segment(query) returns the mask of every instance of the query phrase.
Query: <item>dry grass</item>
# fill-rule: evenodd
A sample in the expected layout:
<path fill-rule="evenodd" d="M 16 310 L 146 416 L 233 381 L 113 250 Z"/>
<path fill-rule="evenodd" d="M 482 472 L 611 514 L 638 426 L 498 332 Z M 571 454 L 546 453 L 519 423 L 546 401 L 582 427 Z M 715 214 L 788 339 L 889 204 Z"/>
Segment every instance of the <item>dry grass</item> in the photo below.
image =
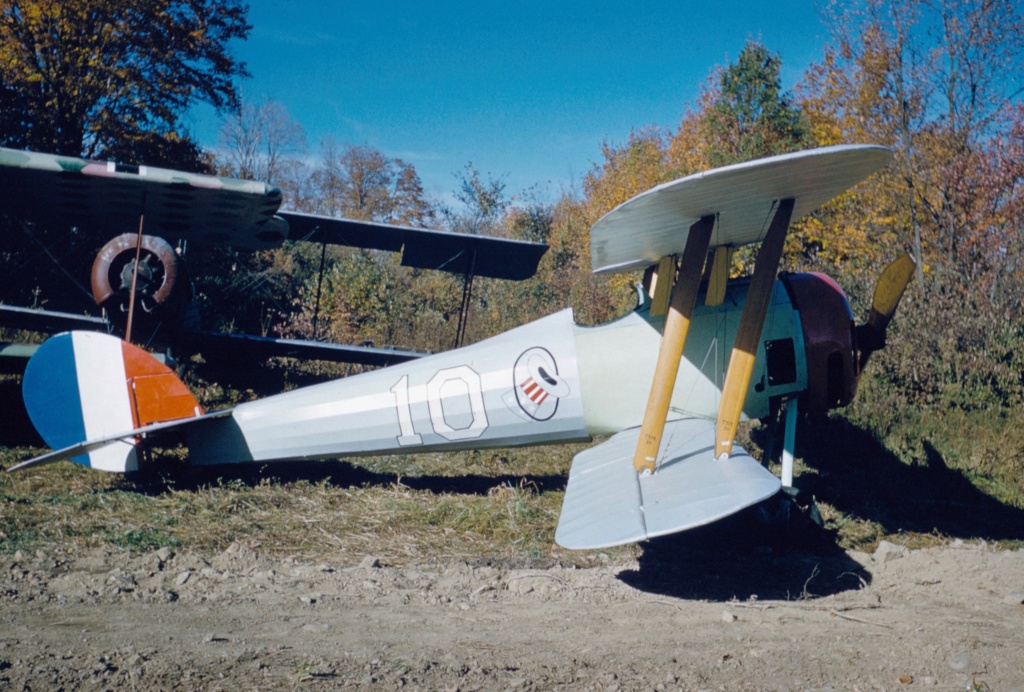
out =
<path fill-rule="evenodd" d="M 267 552 L 354 565 L 369 555 L 393 564 L 449 557 L 477 561 L 555 561 L 583 565 L 608 555 L 624 558 L 640 555 L 644 547 L 625 547 L 600 553 L 564 551 L 553 542 L 567 471 L 578 445 L 548 447 L 366 458 L 357 460 L 190 469 L 169 453 L 163 458 L 162 471 L 129 477 L 92 471 L 67 462 L 11 475 L 0 472 L 0 554 L 29 551 L 57 542 L 72 553 L 105 546 L 144 551 L 166 546 L 209 553 L 221 551 L 236 541 Z M 1024 509 L 1000 490 L 1005 481 L 968 469 L 944 468 L 940 458 L 925 465 L 908 465 L 880 442 L 838 417 L 805 425 L 798 436 L 797 486 L 816 501 L 832 541 L 845 548 L 871 549 L 884 537 L 917 547 L 956 538 L 982 538 L 1018 546 L 1024 538 Z M 740 440 L 757 458 L 767 441 L 764 427 L 746 425 Z M 0 449 L 0 463 L 4 468 L 32 454 L 33 449 Z"/>
<path fill-rule="evenodd" d="M 564 491 L 564 469 L 560 484 L 549 473 L 551 464 L 567 453 L 553 448 L 553 454 L 511 452 L 535 460 L 519 476 L 509 474 L 509 455 L 480 453 L 414 458 L 401 477 L 390 470 L 400 462 L 395 458 L 368 458 L 361 466 L 340 462 L 306 464 L 292 473 L 284 463 L 267 467 L 222 467 L 218 478 L 201 469 L 158 476 L 125 477 L 91 471 L 67 462 L 12 475 L 0 474 L 0 552 L 29 551 L 57 542 L 72 552 L 110 546 L 146 551 L 165 546 L 208 553 L 222 550 L 235 541 L 260 548 L 263 552 L 350 564 L 371 555 L 389 563 L 424 561 L 434 557 L 525 562 L 543 559 L 585 565 L 599 555 L 564 551 L 552 540 Z M 5 467 L 27 455 L 28 450 L 5 450 L 0 459 Z M 609 551 L 622 556 L 635 554 L 632 547 Z"/>

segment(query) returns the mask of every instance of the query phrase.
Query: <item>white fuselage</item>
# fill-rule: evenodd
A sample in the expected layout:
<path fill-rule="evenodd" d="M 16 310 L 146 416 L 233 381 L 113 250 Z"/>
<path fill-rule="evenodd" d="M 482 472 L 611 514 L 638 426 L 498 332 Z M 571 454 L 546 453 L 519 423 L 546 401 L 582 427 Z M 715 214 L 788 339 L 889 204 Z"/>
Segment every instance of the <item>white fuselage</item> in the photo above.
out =
<path fill-rule="evenodd" d="M 598 328 L 577 326 L 568 309 L 475 344 L 406 363 L 238 405 L 230 417 L 206 421 L 189 434 L 192 462 L 202 464 L 319 458 L 580 441 L 639 426 L 650 390 L 664 318 L 650 318 L 645 308 Z M 696 308 L 670 406 L 669 418 L 694 417 L 715 418 L 747 284 L 731 285 L 722 306 Z M 780 282 L 776 283 L 743 413 L 750 418 L 767 416 L 769 398 L 794 394 L 807 387 L 800 319 Z M 785 366 L 768 373 L 765 342 L 792 355 L 779 359 Z"/>

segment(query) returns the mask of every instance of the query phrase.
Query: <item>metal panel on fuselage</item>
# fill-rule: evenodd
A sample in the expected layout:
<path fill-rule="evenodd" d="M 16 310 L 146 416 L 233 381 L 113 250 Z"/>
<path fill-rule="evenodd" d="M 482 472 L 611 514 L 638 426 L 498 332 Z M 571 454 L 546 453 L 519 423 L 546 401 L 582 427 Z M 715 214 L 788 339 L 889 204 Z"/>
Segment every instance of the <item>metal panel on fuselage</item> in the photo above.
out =
<path fill-rule="evenodd" d="M 592 436 L 611 434 L 641 424 L 654 373 L 665 318 L 651 318 L 645 310 L 638 310 L 615 322 L 597 327 L 577 327 L 577 352 L 587 427 Z M 703 295 L 695 308 L 670 406 L 669 419 L 691 417 L 716 418 L 732 345 L 738 328 L 747 289 L 747 282 L 735 282 L 729 285 L 724 302 L 716 307 L 703 306 Z M 769 398 L 802 392 L 807 385 L 803 335 L 799 318 L 781 282 L 776 282 L 756 358 L 752 380 L 743 409 L 746 418 L 759 418 L 768 415 Z M 773 383 L 768 379 L 765 342 L 775 342 L 792 348 L 793 362 L 792 376 Z"/>
<path fill-rule="evenodd" d="M 563 311 L 468 347 L 239 405 L 230 419 L 212 425 L 233 427 L 238 446 L 190 444 L 194 463 L 333 457 L 534 444 L 589 439 L 584 425 L 571 309 Z M 231 439 L 222 428 L 212 436 Z"/>

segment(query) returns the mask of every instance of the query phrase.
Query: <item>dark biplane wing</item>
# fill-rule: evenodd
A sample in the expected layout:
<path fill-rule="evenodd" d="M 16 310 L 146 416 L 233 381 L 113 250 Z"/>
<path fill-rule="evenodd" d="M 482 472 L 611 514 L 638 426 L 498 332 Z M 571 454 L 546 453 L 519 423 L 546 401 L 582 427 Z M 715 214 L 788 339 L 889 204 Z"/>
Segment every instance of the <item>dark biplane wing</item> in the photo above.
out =
<path fill-rule="evenodd" d="M 245 354 L 248 359 L 264 359 L 274 357 L 285 357 L 380 366 L 385 366 L 413 360 L 428 354 L 427 352 L 387 347 L 383 348 L 359 345 L 348 345 L 315 341 L 267 337 L 245 334 L 234 334 L 204 331 L 194 331 L 183 335 L 188 347 L 205 354 L 215 353 L 222 358 L 232 358 L 237 354 Z"/>
<path fill-rule="evenodd" d="M 225 244 L 248 249 L 264 249 L 279 245 L 288 235 L 286 223 L 273 218 L 282 200 L 281 190 L 266 183 L 195 174 L 165 169 L 86 160 L 56 155 L 0 148 L 0 211 L 43 226 L 54 227 L 74 227 L 81 233 L 96 236 L 99 245 L 117 234 L 138 232 L 140 216 L 144 218 L 144 232 L 171 241 L 183 240 L 200 243 Z"/>
<path fill-rule="evenodd" d="M 12 329 L 49 333 L 71 330 L 109 332 L 108 324 L 103 318 L 86 315 L 27 308 L 0 304 L 0 325 Z M 0 374 L 20 374 L 37 348 L 37 344 L 10 343 L 0 342 Z"/>
<path fill-rule="evenodd" d="M 408 361 L 424 356 L 427 352 L 387 347 L 382 348 L 363 345 L 348 345 L 313 341 L 205 331 L 192 331 L 182 335 L 182 345 L 189 349 L 208 354 L 213 353 L 221 358 L 235 360 L 244 355 L 246 361 L 276 357 L 286 357 L 377 366 L 385 366 Z M 101 317 L 18 307 L 0 304 L 0 324 L 8 328 L 47 333 L 67 331 L 85 331 L 110 332 L 111 325 Z M 21 373 L 38 346 L 34 344 L 17 344 L 0 342 L 0 373 Z"/>
<path fill-rule="evenodd" d="M 406 266 L 511 280 L 523 280 L 531 277 L 536 272 L 539 261 L 547 249 L 545 244 L 486 236 L 463 234 L 284 211 L 277 214 L 289 225 L 289 239 L 392 251 L 402 253 L 402 264 Z"/>
<path fill-rule="evenodd" d="M 402 252 L 403 265 L 479 276 L 518 280 L 531 277 L 548 246 L 539 243 L 424 229 L 293 212 L 277 212 L 282 201 L 281 190 L 266 183 L 190 173 L 152 167 L 83 160 L 70 157 L 0 148 L 0 210 L 31 222 L 53 227 L 76 227 L 80 233 L 95 234 L 100 243 L 119 233 L 136 233 L 142 216 L 145 234 L 203 244 L 220 244 L 254 250 L 274 248 L 287 239 Z"/>
<path fill-rule="evenodd" d="M 279 189 L 265 183 L 156 168 L 87 160 L 49 154 L 0 148 L 0 214 L 43 227 L 73 229 L 79 237 L 95 238 L 95 247 L 118 234 L 143 232 L 173 242 L 228 245 L 240 249 L 262 250 L 277 247 L 287 239 L 399 252 L 404 266 L 444 271 L 465 276 L 469 286 L 474 275 L 519 281 L 533 276 L 548 245 L 539 243 L 424 229 L 293 212 L 278 212 L 283 197 Z M 417 352 L 239 335 L 191 333 L 187 341 L 224 353 L 278 355 L 378 365 L 416 358 Z M 0 325 L 48 332 L 70 329 L 110 330 L 105 323 L 81 325 L 77 316 L 60 313 L 32 317 L 1 310 Z"/>
<path fill-rule="evenodd" d="M 51 332 L 68 330 L 89 331 L 107 331 L 108 323 L 103 318 L 99 317 L 62 312 L 28 308 L 0 304 L 0 323 L 5 327 L 30 331 L 45 332 Z"/>

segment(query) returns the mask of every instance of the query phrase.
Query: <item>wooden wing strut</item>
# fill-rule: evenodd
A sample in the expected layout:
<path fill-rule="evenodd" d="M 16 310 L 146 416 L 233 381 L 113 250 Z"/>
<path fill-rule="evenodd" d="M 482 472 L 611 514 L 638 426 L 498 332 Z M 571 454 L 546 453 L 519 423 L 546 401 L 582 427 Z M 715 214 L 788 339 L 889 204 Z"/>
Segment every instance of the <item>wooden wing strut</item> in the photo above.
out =
<path fill-rule="evenodd" d="M 715 222 L 715 215 L 708 215 L 700 219 L 690 227 L 683 253 L 678 276 L 667 315 L 651 390 L 641 429 L 633 464 L 638 473 L 653 472 L 684 347 L 710 243 L 711 235 Z"/>
<path fill-rule="evenodd" d="M 715 452 L 716 459 L 730 454 L 737 430 L 752 373 L 757 350 L 781 258 L 785 238 L 794 206 L 794 199 L 788 198 L 780 201 L 769 228 L 756 257 L 755 268 L 749 287 L 727 372 L 718 413 Z"/>

